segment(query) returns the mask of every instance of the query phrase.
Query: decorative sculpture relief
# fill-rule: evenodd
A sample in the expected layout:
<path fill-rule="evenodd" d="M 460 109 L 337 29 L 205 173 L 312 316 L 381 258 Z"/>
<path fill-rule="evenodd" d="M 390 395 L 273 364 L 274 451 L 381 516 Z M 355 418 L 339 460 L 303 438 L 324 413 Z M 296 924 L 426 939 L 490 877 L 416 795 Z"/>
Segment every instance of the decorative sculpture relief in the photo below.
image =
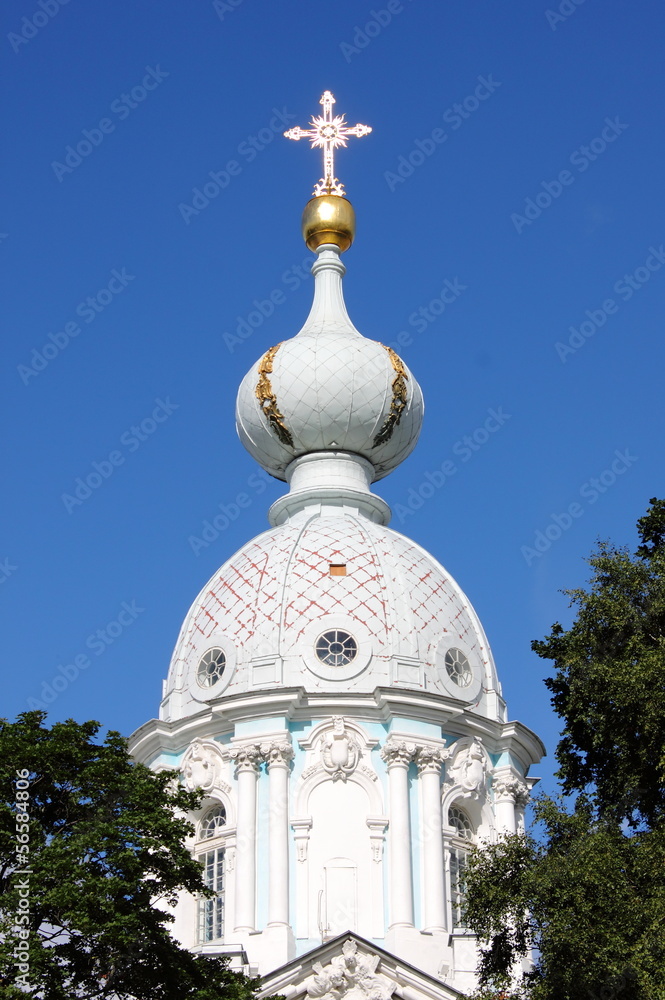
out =
<path fill-rule="evenodd" d="M 496 799 L 505 798 L 510 798 L 515 804 L 523 807 L 527 804 L 529 797 L 529 791 L 527 785 L 514 774 L 505 774 L 494 777 L 493 786 Z"/>
<path fill-rule="evenodd" d="M 305 781 L 310 777 L 321 770 L 320 762 L 309 766 L 302 771 L 301 777 L 301 781 Z"/>
<path fill-rule="evenodd" d="M 454 754 L 453 761 L 447 772 L 447 780 L 462 788 L 462 798 L 478 798 L 485 793 L 486 785 L 487 764 L 484 750 L 479 741 L 475 738 L 468 747 L 463 747 Z"/>
<path fill-rule="evenodd" d="M 312 819 L 309 817 L 292 821 L 291 825 L 294 833 L 297 861 L 301 863 L 307 861 L 307 850 L 311 827 L 312 827 Z"/>
<path fill-rule="evenodd" d="M 279 411 L 275 394 L 268 376 L 273 372 L 273 360 L 282 342 L 268 349 L 259 364 L 258 371 L 260 377 L 255 390 L 255 394 L 260 404 L 263 413 L 280 441 L 285 445 L 292 446 L 293 442 L 292 436 L 285 424 L 283 414 Z"/>
<path fill-rule="evenodd" d="M 229 751 L 229 758 L 234 761 L 238 772 L 251 771 L 258 772 L 261 760 L 261 752 L 258 746 L 254 745 L 244 745 L 246 746 L 234 747 Z"/>
<path fill-rule="evenodd" d="M 272 765 L 282 765 L 288 767 L 289 763 L 294 756 L 294 752 L 291 743 L 285 740 L 275 740 L 273 741 L 261 743 L 259 748 L 261 756 L 266 762 L 269 770 Z"/>
<path fill-rule="evenodd" d="M 388 819 L 385 817 L 369 817 L 365 820 L 370 833 L 370 845 L 372 860 L 377 863 L 380 863 L 382 859 L 385 834 L 388 824 Z"/>
<path fill-rule="evenodd" d="M 386 417 L 382 426 L 374 438 L 372 447 L 375 448 L 388 441 L 391 437 L 395 428 L 400 422 L 403 411 L 407 404 L 407 384 L 408 376 L 403 362 L 393 349 L 385 345 L 381 345 L 387 351 L 393 368 L 396 373 L 392 383 L 392 398 L 389 412 Z"/>
<path fill-rule="evenodd" d="M 415 759 L 418 748 L 415 743 L 395 740 L 391 740 L 385 744 L 381 749 L 380 754 L 382 758 L 387 764 L 388 768 L 397 765 L 408 766 L 411 761 Z"/>
<path fill-rule="evenodd" d="M 449 752 L 445 749 L 433 746 L 422 746 L 417 749 L 416 754 L 416 761 L 419 774 L 428 773 L 440 773 L 442 761 L 449 756 Z"/>
<path fill-rule="evenodd" d="M 530 790 L 526 784 L 520 782 L 519 787 L 516 792 L 515 798 L 516 806 L 519 808 L 524 809 L 528 803 L 530 798 Z"/>
<path fill-rule="evenodd" d="M 321 765 L 336 780 L 340 779 L 344 781 L 355 770 L 361 756 L 361 749 L 358 742 L 345 727 L 344 719 L 340 716 L 332 716 L 333 727 L 323 737 L 320 744 Z"/>
<path fill-rule="evenodd" d="M 308 997 L 325 1000 L 389 1000 L 398 985 L 382 974 L 375 974 L 380 960 L 378 955 L 359 953 L 356 941 L 346 940 L 342 947 L 342 954 L 334 957 L 329 964 L 324 967 L 320 962 L 313 965 L 314 974 L 304 981 Z"/>
<path fill-rule="evenodd" d="M 186 788 L 190 791 L 200 790 L 208 792 L 224 783 L 220 782 L 219 776 L 222 760 L 221 751 L 214 746 L 195 739 L 190 745 L 183 759 L 181 770 Z"/>

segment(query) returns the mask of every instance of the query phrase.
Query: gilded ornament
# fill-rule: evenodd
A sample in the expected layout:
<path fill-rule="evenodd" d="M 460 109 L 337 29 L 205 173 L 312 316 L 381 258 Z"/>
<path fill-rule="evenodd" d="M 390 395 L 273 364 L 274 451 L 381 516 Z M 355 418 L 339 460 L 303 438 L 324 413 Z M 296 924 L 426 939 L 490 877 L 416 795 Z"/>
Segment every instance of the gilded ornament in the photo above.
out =
<path fill-rule="evenodd" d="M 336 195 L 325 195 L 311 198 L 305 207 L 302 219 L 302 235 L 307 247 L 315 253 L 322 244 L 334 244 L 343 252 L 351 246 L 355 235 L 355 212 L 349 200 Z"/>
<path fill-rule="evenodd" d="M 279 410 L 269 377 L 273 370 L 273 360 L 282 342 L 272 347 L 266 352 L 258 366 L 259 380 L 256 387 L 255 393 L 264 414 L 281 442 L 289 446 L 293 446 L 293 439 L 288 429 L 285 425 L 283 415 Z"/>
<path fill-rule="evenodd" d="M 403 362 L 393 349 L 381 344 L 388 353 L 392 366 L 396 373 L 392 383 L 392 398 L 389 412 L 381 428 L 374 438 L 373 449 L 389 441 L 395 428 L 400 422 L 402 415 L 407 403 L 407 384 L 408 376 Z"/>

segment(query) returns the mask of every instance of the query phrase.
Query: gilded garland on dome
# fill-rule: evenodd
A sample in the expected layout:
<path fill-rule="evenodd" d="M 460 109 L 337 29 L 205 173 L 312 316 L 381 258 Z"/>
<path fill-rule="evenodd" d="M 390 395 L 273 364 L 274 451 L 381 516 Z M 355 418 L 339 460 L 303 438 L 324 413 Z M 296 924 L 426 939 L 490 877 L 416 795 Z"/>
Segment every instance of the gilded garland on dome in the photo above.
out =
<path fill-rule="evenodd" d="M 282 443 L 289 446 L 293 446 L 293 440 L 290 432 L 283 422 L 284 418 L 277 406 L 277 400 L 268 376 L 273 372 L 273 360 L 281 344 L 281 342 L 268 350 L 262 358 L 258 366 L 259 380 L 256 387 L 255 393 L 264 414 Z"/>
<path fill-rule="evenodd" d="M 392 398 L 389 412 L 381 428 L 374 438 L 372 447 L 375 448 L 387 442 L 391 437 L 395 428 L 400 422 L 404 410 L 407 404 L 407 384 L 408 376 L 403 362 L 393 349 L 385 345 L 381 345 L 387 352 L 396 375 L 392 383 Z"/>
<path fill-rule="evenodd" d="M 343 115 L 332 116 L 332 109 L 335 99 L 331 91 L 325 91 L 319 102 L 323 107 L 323 116 L 312 116 L 311 129 L 303 129 L 298 126 L 284 132 L 285 137 L 296 140 L 308 137 L 312 148 L 323 148 L 324 175 L 315 185 L 313 193 L 315 197 L 330 195 L 345 197 L 344 186 L 334 175 L 334 150 L 340 146 L 346 147 L 348 136 L 362 137 L 372 132 L 372 128 L 361 123 L 349 128 Z"/>

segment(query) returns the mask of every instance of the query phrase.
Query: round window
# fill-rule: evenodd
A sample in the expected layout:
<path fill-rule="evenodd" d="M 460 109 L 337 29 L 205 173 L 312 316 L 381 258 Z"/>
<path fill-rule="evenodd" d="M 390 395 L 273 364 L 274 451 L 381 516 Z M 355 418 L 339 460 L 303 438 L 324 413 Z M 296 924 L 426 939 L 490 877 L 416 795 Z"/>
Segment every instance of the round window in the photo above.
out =
<path fill-rule="evenodd" d="M 474 835 L 472 824 L 466 814 L 459 808 L 455 806 L 451 806 L 448 813 L 448 825 L 454 828 L 456 835 L 462 839 L 467 840 L 472 840 Z"/>
<path fill-rule="evenodd" d="M 347 632 L 335 629 L 323 633 L 317 641 L 315 648 L 318 659 L 324 664 L 335 667 L 341 667 L 347 665 L 356 657 L 358 650 L 356 640 Z"/>
<path fill-rule="evenodd" d="M 226 657 L 222 649 L 218 647 L 214 647 L 206 652 L 201 658 L 197 670 L 197 681 L 200 686 L 204 688 L 210 688 L 219 681 L 224 671 L 226 664 Z"/>
<path fill-rule="evenodd" d="M 468 659 L 462 651 L 456 648 L 450 648 L 445 655 L 445 664 L 448 675 L 455 684 L 463 688 L 467 687 L 472 683 L 473 677 L 472 669 Z"/>
<path fill-rule="evenodd" d="M 203 819 L 200 826 L 200 839 L 209 839 L 216 836 L 226 824 L 226 812 L 224 806 L 220 805 L 212 809 Z"/>

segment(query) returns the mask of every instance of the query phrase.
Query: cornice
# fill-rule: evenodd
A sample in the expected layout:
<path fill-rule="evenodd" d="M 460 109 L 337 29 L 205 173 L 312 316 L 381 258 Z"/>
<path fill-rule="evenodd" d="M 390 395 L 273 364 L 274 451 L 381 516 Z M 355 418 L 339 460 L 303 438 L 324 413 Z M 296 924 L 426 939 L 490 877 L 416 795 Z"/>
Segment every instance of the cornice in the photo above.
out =
<path fill-rule="evenodd" d="M 130 751 L 139 760 L 149 762 L 163 752 L 182 752 L 195 737 L 210 739 L 233 735 L 235 723 L 262 718 L 280 717 L 295 721 L 319 720 L 338 715 L 387 724 L 395 718 L 407 718 L 436 725 L 453 737 L 477 736 L 490 753 L 509 752 L 515 756 L 525 771 L 544 756 L 546 751 L 542 741 L 529 729 L 518 721 L 502 722 L 475 714 L 464 707 L 462 703 L 438 693 L 397 688 L 378 687 L 368 693 L 340 692 L 307 693 L 302 686 L 239 693 L 221 698 L 194 715 L 171 722 L 153 719 L 136 730 L 129 740 Z M 419 739 L 413 734 L 407 734 L 410 740 Z M 264 739 L 261 733 L 251 739 Z"/>

